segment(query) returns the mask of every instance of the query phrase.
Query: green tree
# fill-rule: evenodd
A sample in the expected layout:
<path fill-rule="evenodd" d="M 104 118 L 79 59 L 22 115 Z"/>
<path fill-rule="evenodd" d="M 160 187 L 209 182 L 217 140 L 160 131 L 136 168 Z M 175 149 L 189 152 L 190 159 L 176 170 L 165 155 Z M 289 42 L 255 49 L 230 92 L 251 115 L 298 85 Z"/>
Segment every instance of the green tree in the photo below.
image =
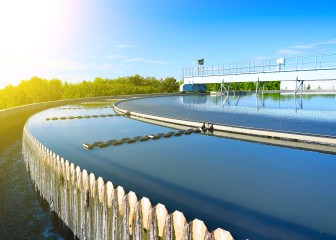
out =
<path fill-rule="evenodd" d="M 179 89 L 179 85 L 175 78 L 171 77 L 169 77 L 165 78 L 165 79 L 161 81 L 161 92 L 169 93 L 178 91 Z"/>
<path fill-rule="evenodd" d="M 0 89 L 0 109 L 12 107 L 25 104 L 47 101 L 52 101 L 62 99 L 67 99 L 88 97 L 103 96 L 126 94 L 133 94 L 142 93 L 146 94 L 150 93 L 171 92 L 178 91 L 178 84 L 174 78 L 170 77 L 159 80 L 154 77 L 148 77 L 144 78 L 138 74 L 137 75 L 124 77 L 120 77 L 116 79 L 105 79 L 98 77 L 91 81 L 83 81 L 79 83 L 73 83 L 63 82 L 57 79 L 48 80 L 35 76 L 28 80 L 22 80 L 17 87 L 9 85 L 3 89 Z"/>

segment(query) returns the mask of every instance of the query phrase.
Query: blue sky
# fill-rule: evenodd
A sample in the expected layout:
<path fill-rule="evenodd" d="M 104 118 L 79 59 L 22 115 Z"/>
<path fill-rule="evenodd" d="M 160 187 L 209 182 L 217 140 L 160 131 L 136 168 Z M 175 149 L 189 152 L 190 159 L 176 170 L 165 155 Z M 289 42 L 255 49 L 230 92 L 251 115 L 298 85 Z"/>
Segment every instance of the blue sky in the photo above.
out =
<path fill-rule="evenodd" d="M 240 0 L 234 1 L 202 1 L 106 0 L 34 0 L 28 1 L 18 0 L 0 2 L 0 28 L 2 32 L 0 40 L 0 88 L 10 84 L 15 85 L 24 79 L 30 79 L 33 75 L 49 79 L 56 78 L 70 82 L 79 82 L 83 80 L 92 80 L 96 77 L 113 78 L 137 74 L 161 78 L 172 76 L 180 80 L 182 67 L 190 66 L 199 58 L 204 58 L 207 65 L 238 61 L 242 61 L 298 55 L 307 55 L 336 52 L 336 16 L 335 12 L 336 2 L 331 0 L 309 1 L 257 1 Z"/>

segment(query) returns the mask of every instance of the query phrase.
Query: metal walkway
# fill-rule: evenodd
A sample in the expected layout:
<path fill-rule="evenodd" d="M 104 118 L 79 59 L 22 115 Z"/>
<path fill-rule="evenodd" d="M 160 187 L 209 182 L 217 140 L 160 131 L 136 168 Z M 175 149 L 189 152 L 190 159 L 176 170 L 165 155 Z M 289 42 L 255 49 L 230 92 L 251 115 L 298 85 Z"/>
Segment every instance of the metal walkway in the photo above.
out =
<path fill-rule="evenodd" d="M 332 54 L 324 54 L 309 56 L 299 56 L 266 60 L 230 63 L 226 64 L 206 66 L 200 65 L 193 67 L 187 67 L 182 69 L 184 84 L 198 84 L 217 83 L 221 84 L 245 82 L 253 82 L 257 83 L 257 87 L 256 91 L 258 92 L 258 82 L 275 81 L 296 81 L 295 88 L 295 94 L 303 91 L 303 81 L 327 81 L 336 80 L 336 53 Z"/>

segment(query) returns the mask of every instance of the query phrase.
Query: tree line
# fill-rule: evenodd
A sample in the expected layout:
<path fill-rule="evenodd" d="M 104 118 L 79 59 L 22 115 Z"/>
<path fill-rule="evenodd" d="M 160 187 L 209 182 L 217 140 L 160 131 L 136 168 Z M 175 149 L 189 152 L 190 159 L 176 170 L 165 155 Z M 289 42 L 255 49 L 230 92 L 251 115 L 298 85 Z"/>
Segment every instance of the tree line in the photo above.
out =
<path fill-rule="evenodd" d="M 106 79 L 98 77 L 91 81 L 83 81 L 79 83 L 73 83 L 63 82 L 58 79 L 54 79 L 48 80 L 35 76 L 28 80 L 22 80 L 18 86 L 14 86 L 10 85 L 0 90 L 0 109 L 3 109 L 28 104 L 49 101 L 78 98 L 116 95 L 137 94 L 164 93 L 179 92 L 179 86 L 184 81 L 177 82 L 175 78 L 171 77 L 167 77 L 163 79 L 158 79 L 154 77 L 145 77 L 138 75 L 124 77 L 120 77 L 116 79 Z M 239 90 L 243 91 L 254 90 L 256 89 L 256 84 L 252 82 L 246 82 L 242 83 L 230 83 L 230 90 Z M 280 90 L 280 81 L 275 81 L 273 82 L 265 82 L 264 89 L 267 90 Z M 215 91 L 220 89 L 220 84 L 207 84 L 207 91 Z M 259 88 L 261 88 L 261 83 L 259 83 Z"/>
<path fill-rule="evenodd" d="M 27 104 L 65 99 L 115 95 L 134 94 L 165 93 L 175 92 L 179 90 L 179 85 L 175 78 L 169 77 L 162 79 L 158 79 L 154 77 L 143 77 L 139 75 L 133 75 L 135 76 L 120 77 L 116 79 L 105 79 L 98 77 L 91 81 L 83 81 L 79 83 L 73 83 L 63 82 L 58 79 L 53 79 L 49 80 L 34 76 L 29 80 L 22 80 L 18 86 L 14 86 L 10 85 L 0 90 L 0 109 L 8 108 Z"/>
<path fill-rule="evenodd" d="M 256 90 L 257 85 L 256 84 L 255 82 L 243 82 L 239 83 L 230 83 L 230 89 L 232 90 L 239 91 L 249 91 Z M 264 90 L 279 90 L 280 88 L 280 81 L 271 81 L 267 82 L 264 82 Z M 220 90 L 220 84 L 216 84 L 215 83 L 211 84 L 207 84 L 207 90 L 210 91 L 216 91 Z M 261 89 L 263 83 L 261 82 L 258 83 L 258 88 Z M 226 88 L 228 87 L 227 82 L 225 86 Z"/>

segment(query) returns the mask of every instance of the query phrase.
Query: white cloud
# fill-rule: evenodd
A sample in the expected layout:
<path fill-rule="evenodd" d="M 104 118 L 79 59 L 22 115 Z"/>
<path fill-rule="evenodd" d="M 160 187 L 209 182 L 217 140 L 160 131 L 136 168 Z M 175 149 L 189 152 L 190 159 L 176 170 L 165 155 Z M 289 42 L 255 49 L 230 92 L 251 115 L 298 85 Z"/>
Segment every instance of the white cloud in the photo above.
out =
<path fill-rule="evenodd" d="M 117 48 L 133 48 L 136 46 L 129 44 L 121 44 L 117 45 Z"/>
<path fill-rule="evenodd" d="M 123 55 L 109 55 L 107 56 L 106 57 L 106 58 L 111 59 L 127 59 L 130 57 Z"/>
<path fill-rule="evenodd" d="M 142 62 L 155 64 L 162 65 L 168 65 L 169 63 L 164 61 L 156 60 L 149 59 L 143 58 L 130 58 L 125 61 L 130 62 Z"/>
<path fill-rule="evenodd" d="M 331 45 L 336 44 L 336 39 L 331 39 L 333 40 L 319 42 L 308 44 L 302 44 L 296 45 L 290 48 L 297 49 L 311 49 L 326 45 Z"/>
<path fill-rule="evenodd" d="M 306 44 L 299 44 L 292 46 L 287 47 L 279 49 L 277 51 L 278 54 L 287 55 L 298 55 L 307 54 L 307 51 L 314 51 L 318 52 L 323 47 L 329 45 L 336 45 L 336 39 L 332 39 L 330 40 L 324 41 Z"/>
<path fill-rule="evenodd" d="M 123 68 L 126 66 L 123 64 L 114 64 L 108 63 L 104 63 L 102 64 L 93 66 L 94 71 L 95 70 L 102 71 L 106 71 L 121 72 L 121 68 Z"/>
<path fill-rule="evenodd" d="M 336 39 L 331 39 L 331 40 L 320 42 L 318 42 L 311 45 L 315 46 L 330 45 L 334 45 L 335 44 L 336 46 Z"/>
<path fill-rule="evenodd" d="M 139 57 L 134 57 L 123 55 L 107 55 L 106 58 L 111 59 L 119 59 L 129 63 L 136 62 L 141 62 L 154 64 L 163 65 L 169 65 L 169 63 L 164 61 L 158 60 L 150 59 Z"/>
<path fill-rule="evenodd" d="M 310 49 L 314 47 L 315 46 L 311 44 L 308 44 L 304 45 L 297 45 L 293 46 L 293 49 Z"/>

